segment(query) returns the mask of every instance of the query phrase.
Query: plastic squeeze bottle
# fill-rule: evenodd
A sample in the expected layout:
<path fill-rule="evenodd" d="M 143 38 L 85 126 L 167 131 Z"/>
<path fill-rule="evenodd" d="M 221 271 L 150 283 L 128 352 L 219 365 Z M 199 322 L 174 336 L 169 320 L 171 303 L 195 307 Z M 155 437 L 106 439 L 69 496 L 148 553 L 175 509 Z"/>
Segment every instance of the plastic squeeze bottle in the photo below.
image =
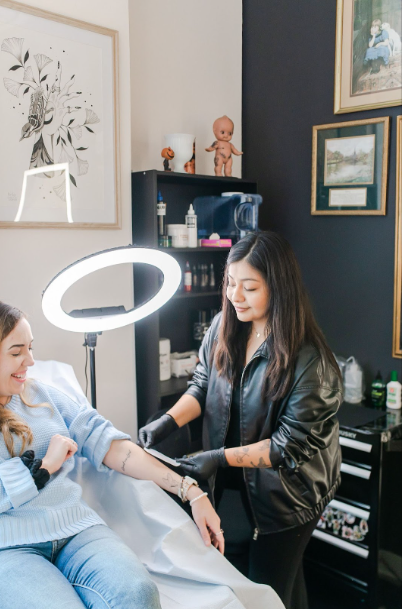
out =
<path fill-rule="evenodd" d="M 187 214 L 185 217 L 185 223 L 187 227 L 188 235 L 188 247 L 192 248 L 196 248 L 198 244 L 197 239 L 197 216 L 194 209 L 192 204 L 190 204 Z"/>
<path fill-rule="evenodd" d="M 387 385 L 387 397 L 386 404 L 387 408 L 397 409 L 401 409 L 401 393 L 402 387 L 401 383 L 397 380 L 398 378 L 397 371 L 391 371 L 391 381 Z"/>
<path fill-rule="evenodd" d="M 166 204 L 163 199 L 161 192 L 159 190 L 157 198 L 157 213 L 158 235 L 158 246 L 161 247 L 163 246 L 163 238 L 166 234 Z"/>
<path fill-rule="evenodd" d="M 382 409 L 385 405 L 386 399 L 386 386 L 382 379 L 380 371 L 378 371 L 377 375 L 372 383 L 371 388 L 371 397 L 372 405 L 376 408 Z"/>

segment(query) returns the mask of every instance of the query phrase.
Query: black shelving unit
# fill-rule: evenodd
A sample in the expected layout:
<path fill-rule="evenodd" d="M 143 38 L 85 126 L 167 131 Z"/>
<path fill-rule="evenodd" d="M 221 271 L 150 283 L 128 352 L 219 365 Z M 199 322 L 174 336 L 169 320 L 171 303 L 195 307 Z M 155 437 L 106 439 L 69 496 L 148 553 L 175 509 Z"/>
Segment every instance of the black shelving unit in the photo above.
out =
<path fill-rule="evenodd" d="M 164 307 L 135 325 L 136 367 L 139 427 L 143 425 L 158 409 L 170 407 L 187 388 L 187 378 L 173 378 L 164 382 L 159 382 L 159 338 L 170 338 L 172 351 L 184 352 L 197 347 L 192 337 L 192 326 L 197 317 L 197 310 L 221 309 L 221 287 L 222 271 L 230 248 L 158 248 L 156 205 L 158 191 L 160 190 L 167 205 L 167 223 L 183 223 L 190 203 L 198 196 L 217 196 L 226 191 L 240 191 L 253 194 L 257 193 L 257 183 L 252 180 L 150 170 L 132 173 L 132 223 L 133 245 L 155 248 L 173 255 L 183 267 L 187 259 L 191 265 L 205 262 L 214 264 L 216 287 L 213 291 L 187 292 L 179 291 Z M 151 297 L 159 290 L 160 278 L 159 271 L 147 265 L 136 264 L 134 272 L 134 302 L 136 307 Z"/>

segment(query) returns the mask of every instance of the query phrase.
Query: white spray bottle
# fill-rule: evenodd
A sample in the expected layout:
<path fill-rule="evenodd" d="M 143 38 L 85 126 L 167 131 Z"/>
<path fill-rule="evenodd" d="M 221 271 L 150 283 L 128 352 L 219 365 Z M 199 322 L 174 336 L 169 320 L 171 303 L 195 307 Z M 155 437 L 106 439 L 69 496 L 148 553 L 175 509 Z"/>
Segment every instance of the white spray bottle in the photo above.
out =
<path fill-rule="evenodd" d="M 197 237 L 197 216 L 194 209 L 191 203 L 187 213 L 185 217 L 185 223 L 187 227 L 188 235 L 188 248 L 196 248 L 198 244 Z"/>

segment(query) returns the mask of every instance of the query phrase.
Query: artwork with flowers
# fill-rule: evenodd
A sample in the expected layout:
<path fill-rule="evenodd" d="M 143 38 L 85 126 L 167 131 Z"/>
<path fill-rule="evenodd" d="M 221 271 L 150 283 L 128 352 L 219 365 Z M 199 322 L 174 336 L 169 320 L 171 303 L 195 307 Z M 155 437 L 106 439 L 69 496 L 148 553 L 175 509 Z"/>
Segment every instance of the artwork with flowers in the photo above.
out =
<path fill-rule="evenodd" d="M 4 7 L 0 1 L 0 68 L 2 79 L 0 86 L 0 104 L 4 127 L 3 138 L 7 143 L 0 152 L 0 225 L 11 225 L 15 218 L 21 195 L 24 171 L 39 168 L 45 169 L 28 178 L 24 208 L 19 226 L 40 223 L 51 226 L 66 226 L 66 175 L 70 182 L 73 227 L 91 227 L 118 226 L 118 179 L 116 117 L 115 48 L 117 32 L 63 19 L 62 23 L 57 21 L 57 16 L 24 6 L 15 4 L 15 8 Z M 68 164 L 69 174 L 61 170 L 52 170 L 52 165 Z"/>

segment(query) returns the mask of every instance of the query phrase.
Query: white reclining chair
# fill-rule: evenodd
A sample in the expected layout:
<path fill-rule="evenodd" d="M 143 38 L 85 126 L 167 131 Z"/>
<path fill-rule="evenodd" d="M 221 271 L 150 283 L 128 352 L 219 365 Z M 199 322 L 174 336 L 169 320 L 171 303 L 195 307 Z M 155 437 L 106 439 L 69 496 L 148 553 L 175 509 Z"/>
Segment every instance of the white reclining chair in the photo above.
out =
<path fill-rule="evenodd" d="M 78 458 L 73 477 L 83 488 L 83 498 L 125 542 L 136 554 L 147 568 L 160 593 L 162 609 L 284 609 L 282 602 L 272 588 L 251 582 L 238 571 L 214 548 L 205 546 L 193 521 L 165 492 L 152 482 L 136 480 L 111 470 L 100 474 L 85 458 Z M 38 361 L 29 371 L 30 376 L 59 389 L 74 399 L 90 407 L 75 376 L 73 369 L 67 364 L 51 361 Z"/>

